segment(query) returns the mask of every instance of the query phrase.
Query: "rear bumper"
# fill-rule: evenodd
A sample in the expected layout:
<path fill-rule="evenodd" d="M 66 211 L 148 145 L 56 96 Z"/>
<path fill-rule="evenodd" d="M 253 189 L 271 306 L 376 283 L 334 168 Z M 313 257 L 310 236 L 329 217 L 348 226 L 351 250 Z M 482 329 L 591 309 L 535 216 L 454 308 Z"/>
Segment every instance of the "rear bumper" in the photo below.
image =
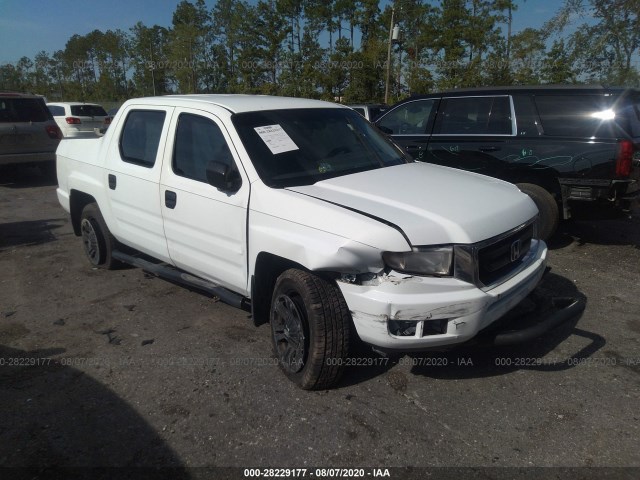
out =
<path fill-rule="evenodd" d="M 70 128 L 72 129 L 63 129 L 63 133 L 64 137 L 69 139 L 78 138 L 95 138 L 100 136 L 99 129 L 95 129 L 93 128 L 89 130 L 80 130 Z"/>
<path fill-rule="evenodd" d="M 615 204 L 620 200 L 626 200 L 636 198 L 640 193 L 640 184 L 636 179 L 618 180 L 591 180 L 559 179 L 562 186 L 562 195 L 564 201 L 569 201 L 588 202 L 600 200 L 608 201 Z"/>
<path fill-rule="evenodd" d="M 57 197 L 59 202 L 62 207 L 66 212 L 70 213 L 70 198 L 68 192 L 65 191 L 59 187 L 58 187 L 56 191 Z"/>
<path fill-rule="evenodd" d="M 513 277 L 489 291 L 484 291 L 469 283 L 453 278 L 440 278 L 393 275 L 381 276 L 380 283 L 374 286 L 367 286 L 338 282 L 350 311 L 358 334 L 363 341 L 382 349 L 402 351 L 413 351 L 456 344 L 468 341 L 501 317 L 523 300 L 538 284 L 544 273 L 547 250 L 544 242 L 539 242 L 537 250 L 528 266 Z M 397 328 L 398 324 L 408 328 L 399 335 Z"/>
<path fill-rule="evenodd" d="M 42 152 L 19 154 L 12 154 L 0 155 L 0 165 L 25 164 L 29 164 L 47 162 L 55 162 L 56 157 L 55 150 L 50 152 Z"/>

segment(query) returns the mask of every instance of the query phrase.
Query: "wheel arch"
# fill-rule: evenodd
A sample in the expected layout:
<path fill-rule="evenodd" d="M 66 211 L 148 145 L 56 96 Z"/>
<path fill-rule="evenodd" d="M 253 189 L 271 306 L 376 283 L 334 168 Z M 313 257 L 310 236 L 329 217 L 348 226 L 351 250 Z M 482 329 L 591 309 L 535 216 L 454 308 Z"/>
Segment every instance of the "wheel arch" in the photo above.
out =
<path fill-rule="evenodd" d="M 81 191 L 71 189 L 70 194 L 70 212 L 73 229 L 76 236 L 80 236 L 81 232 L 80 225 L 82 212 L 85 206 L 91 203 L 97 203 L 94 197 Z"/>
<path fill-rule="evenodd" d="M 562 203 L 561 186 L 559 182 L 557 174 L 554 170 L 546 169 L 533 170 L 531 169 L 519 169 L 508 173 L 503 179 L 513 184 L 528 183 L 540 186 L 549 192 L 554 198 L 559 205 Z"/>
<path fill-rule="evenodd" d="M 270 307 L 271 299 L 277 278 L 285 271 L 289 269 L 297 269 L 308 272 L 312 272 L 327 279 L 335 279 L 338 273 L 329 271 L 313 271 L 301 264 L 290 259 L 265 251 L 261 251 L 256 258 L 253 274 L 251 277 L 251 297 L 252 315 L 253 321 L 256 326 L 269 322 Z"/>

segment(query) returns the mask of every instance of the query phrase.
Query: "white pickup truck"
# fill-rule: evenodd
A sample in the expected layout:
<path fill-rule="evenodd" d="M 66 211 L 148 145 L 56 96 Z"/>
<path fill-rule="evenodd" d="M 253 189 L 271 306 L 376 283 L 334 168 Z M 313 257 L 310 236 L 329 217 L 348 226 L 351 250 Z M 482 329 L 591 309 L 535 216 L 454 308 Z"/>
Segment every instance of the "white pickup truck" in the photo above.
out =
<path fill-rule="evenodd" d="M 506 181 L 413 161 L 357 113 L 348 108 L 315 100 L 239 95 L 194 95 L 136 99 L 124 103 L 103 138 L 62 141 L 57 151 L 58 199 L 70 214 L 75 234 L 82 237 L 85 251 L 92 265 L 109 268 L 123 261 L 215 295 L 233 305 L 251 310 L 256 324 L 270 322 L 275 354 L 285 374 L 304 389 L 326 388 L 336 383 L 345 367 L 354 334 L 377 349 L 406 352 L 466 342 L 514 307 L 534 289 L 545 271 L 546 245 L 536 237 L 537 210 L 531 199 Z"/>

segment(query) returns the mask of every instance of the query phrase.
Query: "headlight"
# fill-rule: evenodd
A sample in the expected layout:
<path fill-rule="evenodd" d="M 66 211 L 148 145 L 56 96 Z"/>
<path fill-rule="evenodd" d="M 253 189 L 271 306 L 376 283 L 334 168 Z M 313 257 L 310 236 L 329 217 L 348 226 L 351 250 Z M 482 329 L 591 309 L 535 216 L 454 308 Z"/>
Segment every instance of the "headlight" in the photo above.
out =
<path fill-rule="evenodd" d="M 392 269 L 399 272 L 420 275 L 451 276 L 453 269 L 453 247 L 440 247 L 436 248 L 415 248 L 410 252 L 384 252 L 382 255 L 385 264 Z"/>

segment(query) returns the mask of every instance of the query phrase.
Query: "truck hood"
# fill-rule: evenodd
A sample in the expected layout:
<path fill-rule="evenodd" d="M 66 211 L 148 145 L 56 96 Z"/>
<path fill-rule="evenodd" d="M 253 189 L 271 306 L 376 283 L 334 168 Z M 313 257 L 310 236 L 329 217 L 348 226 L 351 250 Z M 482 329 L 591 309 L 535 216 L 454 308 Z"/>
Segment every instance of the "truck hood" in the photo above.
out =
<path fill-rule="evenodd" d="M 449 168 L 417 162 L 328 179 L 309 186 L 291 187 L 288 190 L 347 208 L 400 228 L 412 246 L 456 243 L 461 244 L 473 243 L 493 237 L 523 224 L 537 214 L 537 208 L 530 198 L 513 185 L 493 178 Z"/>

